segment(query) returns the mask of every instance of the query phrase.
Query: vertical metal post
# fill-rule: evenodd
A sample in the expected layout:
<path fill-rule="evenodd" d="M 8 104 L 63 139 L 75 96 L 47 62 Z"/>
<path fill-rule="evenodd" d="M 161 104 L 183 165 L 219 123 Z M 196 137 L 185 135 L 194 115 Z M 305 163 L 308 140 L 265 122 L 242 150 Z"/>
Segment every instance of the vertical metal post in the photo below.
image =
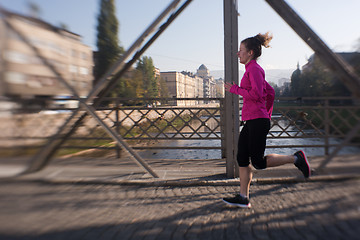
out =
<path fill-rule="evenodd" d="M 225 134 L 225 129 L 226 125 L 225 120 L 225 100 L 226 99 L 222 98 L 220 100 L 220 119 L 221 137 L 221 159 L 226 159 L 226 151 Z"/>
<path fill-rule="evenodd" d="M 325 121 L 325 155 L 328 156 L 329 154 L 329 144 L 330 126 L 330 121 L 329 110 L 330 112 L 329 105 L 329 99 L 326 99 L 325 102 L 325 113 L 324 111 L 325 117 L 324 115 Z"/>
<path fill-rule="evenodd" d="M 225 82 L 239 84 L 238 61 L 237 57 L 238 45 L 238 0 L 224 0 L 224 54 L 225 76 Z M 237 144 L 239 129 L 239 96 L 226 92 L 225 95 L 225 127 L 226 125 L 225 134 L 226 156 L 226 171 L 227 177 L 231 178 L 238 177 L 238 169 L 236 161 Z"/>
<path fill-rule="evenodd" d="M 116 119 L 116 125 L 115 129 L 116 133 L 120 135 L 120 115 L 119 117 L 120 108 L 119 110 L 120 106 L 119 99 L 117 98 L 115 102 Z M 116 149 L 116 154 L 117 158 L 120 158 L 120 147 L 117 143 L 115 147 Z"/>

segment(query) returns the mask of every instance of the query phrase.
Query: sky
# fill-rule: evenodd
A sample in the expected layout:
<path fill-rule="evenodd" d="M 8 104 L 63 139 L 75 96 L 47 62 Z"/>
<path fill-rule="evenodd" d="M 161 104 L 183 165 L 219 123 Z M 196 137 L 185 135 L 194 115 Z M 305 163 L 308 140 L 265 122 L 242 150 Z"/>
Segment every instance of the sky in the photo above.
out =
<path fill-rule="evenodd" d="M 155 66 L 162 71 L 186 71 L 195 72 L 201 64 L 205 64 L 210 71 L 220 70 L 224 69 L 223 0 L 194 0 L 185 10 L 165 31 L 144 54 L 152 58 Z M 239 42 L 245 38 L 270 31 L 274 37 L 271 43 L 271 48 L 265 49 L 258 62 L 265 70 L 276 69 L 295 69 L 298 63 L 303 66 L 314 52 L 303 41 L 278 15 L 264 0 L 238 0 L 238 10 L 240 15 L 238 19 L 238 30 Z M 333 51 L 339 52 L 356 51 L 360 46 L 360 33 L 359 29 L 360 21 L 360 0 L 352 0 L 333 1 L 325 0 L 287 0 L 287 2 L 320 37 Z M 100 0 L 0 0 L 0 6 L 12 11 L 23 14 L 29 14 L 28 3 L 32 2 L 38 5 L 41 11 L 40 18 L 58 27 L 62 23 L 67 25 L 69 30 L 82 36 L 83 42 L 96 51 L 96 26 Z M 116 8 L 116 15 L 119 21 L 119 35 L 120 45 L 127 50 L 164 9 L 170 4 L 173 0 L 115 0 Z M 244 65 L 239 65 L 240 70 L 244 69 Z"/>

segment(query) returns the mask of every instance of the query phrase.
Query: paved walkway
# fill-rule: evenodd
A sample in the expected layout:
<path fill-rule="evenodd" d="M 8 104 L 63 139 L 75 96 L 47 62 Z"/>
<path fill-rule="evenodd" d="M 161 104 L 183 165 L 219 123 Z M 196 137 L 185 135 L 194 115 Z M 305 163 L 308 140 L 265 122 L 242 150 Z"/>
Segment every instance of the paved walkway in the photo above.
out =
<path fill-rule="evenodd" d="M 149 165 L 160 177 L 156 179 L 136 164 L 133 158 L 127 154 L 118 159 L 113 157 L 95 158 L 84 158 L 74 157 L 63 159 L 57 159 L 52 162 L 45 168 L 39 172 L 21 177 L 21 179 L 38 179 L 59 182 L 104 182 L 131 184 L 173 184 L 180 185 L 218 183 L 233 183 L 238 184 L 238 180 L 234 179 L 227 179 L 225 172 L 225 161 L 216 159 L 212 160 L 204 160 L 200 159 L 194 160 L 174 160 L 170 159 L 164 160 L 150 159 L 146 160 Z M 309 160 L 313 170 L 313 175 L 310 181 L 342 179 L 346 179 L 360 176 L 360 154 L 344 155 L 336 157 L 320 172 L 316 172 L 317 167 L 324 159 L 324 157 L 310 157 Z M 293 164 L 290 164 L 274 168 L 270 168 L 265 170 L 254 170 L 254 182 L 268 183 L 283 182 L 298 182 L 304 181 L 302 174 Z M 22 171 L 25 165 L 25 161 L 18 161 L 24 164 L 13 165 L 13 161 L 6 164 L 0 164 L 0 177 L 11 176 Z"/>
<path fill-rule="evenodd" d="M 148 239 L 325 239 L 359 239 L 360 229 L 360 180 L 353 179 L 348 181 L 312 182 L 293 184 L 254 184 L 251 189 L 252 209 L 238 209 L 225 206 L 220 199 L 233 194 L 239 190 L 237 186 L 185 186 L 181 187 L 153 186 L 130 186 L 111 184 L 57 183 L 26 181 L 5 182 L 0 185 L 0 239 Z"/>
<path fill-rule="evenodd" d="M 230 196 L 239 191 L 238 180 L 228 180 L 224 175 L 224 163 L 215 160 L 182 161 L 148 161 L 161 178 L 155 180 L 145 173 L 130 159 L 116 162 L 110 159 L 99 160 L 83 159 L 58 159 L 41 172 L 12 180 L 0 181 L 0 239 L 360 239 L 360 180 L 359 155 L 337 157 L 323 173 L 305 181 L 293 166 L 270 169 L 255 173 L 255 179 L 251 187 L 252 209 L 231 208 L 222 203 L 221 197 Z M 314 168 L 322 159 L 311 158 L 310 162 Z M 6 164 L 7 170 L 15 169 L 13 165 Z M 6 171 L 2 167 L 0 173 Z"/>

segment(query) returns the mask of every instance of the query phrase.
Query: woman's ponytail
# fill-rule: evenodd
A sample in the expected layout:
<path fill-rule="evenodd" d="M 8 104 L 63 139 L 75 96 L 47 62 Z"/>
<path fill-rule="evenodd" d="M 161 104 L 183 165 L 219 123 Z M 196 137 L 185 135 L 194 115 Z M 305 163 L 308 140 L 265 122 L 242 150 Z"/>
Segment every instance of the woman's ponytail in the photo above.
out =
<path fill-rule="evenodd" d="M 246 48 L 250 51 L 251 49 L 254 53 L 254 58 L 255 60 L 262 55 L 262 47 L 263 45 L 266 49 L 267 48 L 271 46 L 269 44 L 273 37 L 271 33 L 269 32 L 268 32 L 264 34 L 257 34 L 256 36 L 244 39 L 241 43 L 245 44 Z"/>
<path fill-rule="evenodd" d="M 271 33 L 269 32 L 268 32 L 264 34 L 257 34 L 254 38 L 258 39 L 260 41 L 261 45 L 265 47 L 266 48 L 270 47 L 270 45 L 269 44 L 273 37 Z"/>

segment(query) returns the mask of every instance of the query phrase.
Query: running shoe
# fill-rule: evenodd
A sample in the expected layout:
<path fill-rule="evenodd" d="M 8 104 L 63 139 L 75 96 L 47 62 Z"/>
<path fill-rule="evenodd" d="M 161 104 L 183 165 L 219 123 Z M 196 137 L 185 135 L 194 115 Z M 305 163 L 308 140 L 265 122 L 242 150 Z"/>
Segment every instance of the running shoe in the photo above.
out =
<path fill-rule="evenodd" d="M 297 159 L 294 163 L 294 164 L 303 174 L 305 178 L 306 178 L 310 177 L 311 173 L 311 171 L 309 163 L 306 157 L 304 152 L 303 151 L 299 151 L 294 154 L 297 158 Z"/>
<path fill-rule="evenodd" d="M 234 206 L 244 208 L 249 208 L 251 207 L 251 203 L 250 203 L 248 198 L 246 197 L 244 197 L 239 194 L 238 193 L 235 197 L 229 198 L 223 198 L 223 203 L 224 201 L 227 205 Z"/>

